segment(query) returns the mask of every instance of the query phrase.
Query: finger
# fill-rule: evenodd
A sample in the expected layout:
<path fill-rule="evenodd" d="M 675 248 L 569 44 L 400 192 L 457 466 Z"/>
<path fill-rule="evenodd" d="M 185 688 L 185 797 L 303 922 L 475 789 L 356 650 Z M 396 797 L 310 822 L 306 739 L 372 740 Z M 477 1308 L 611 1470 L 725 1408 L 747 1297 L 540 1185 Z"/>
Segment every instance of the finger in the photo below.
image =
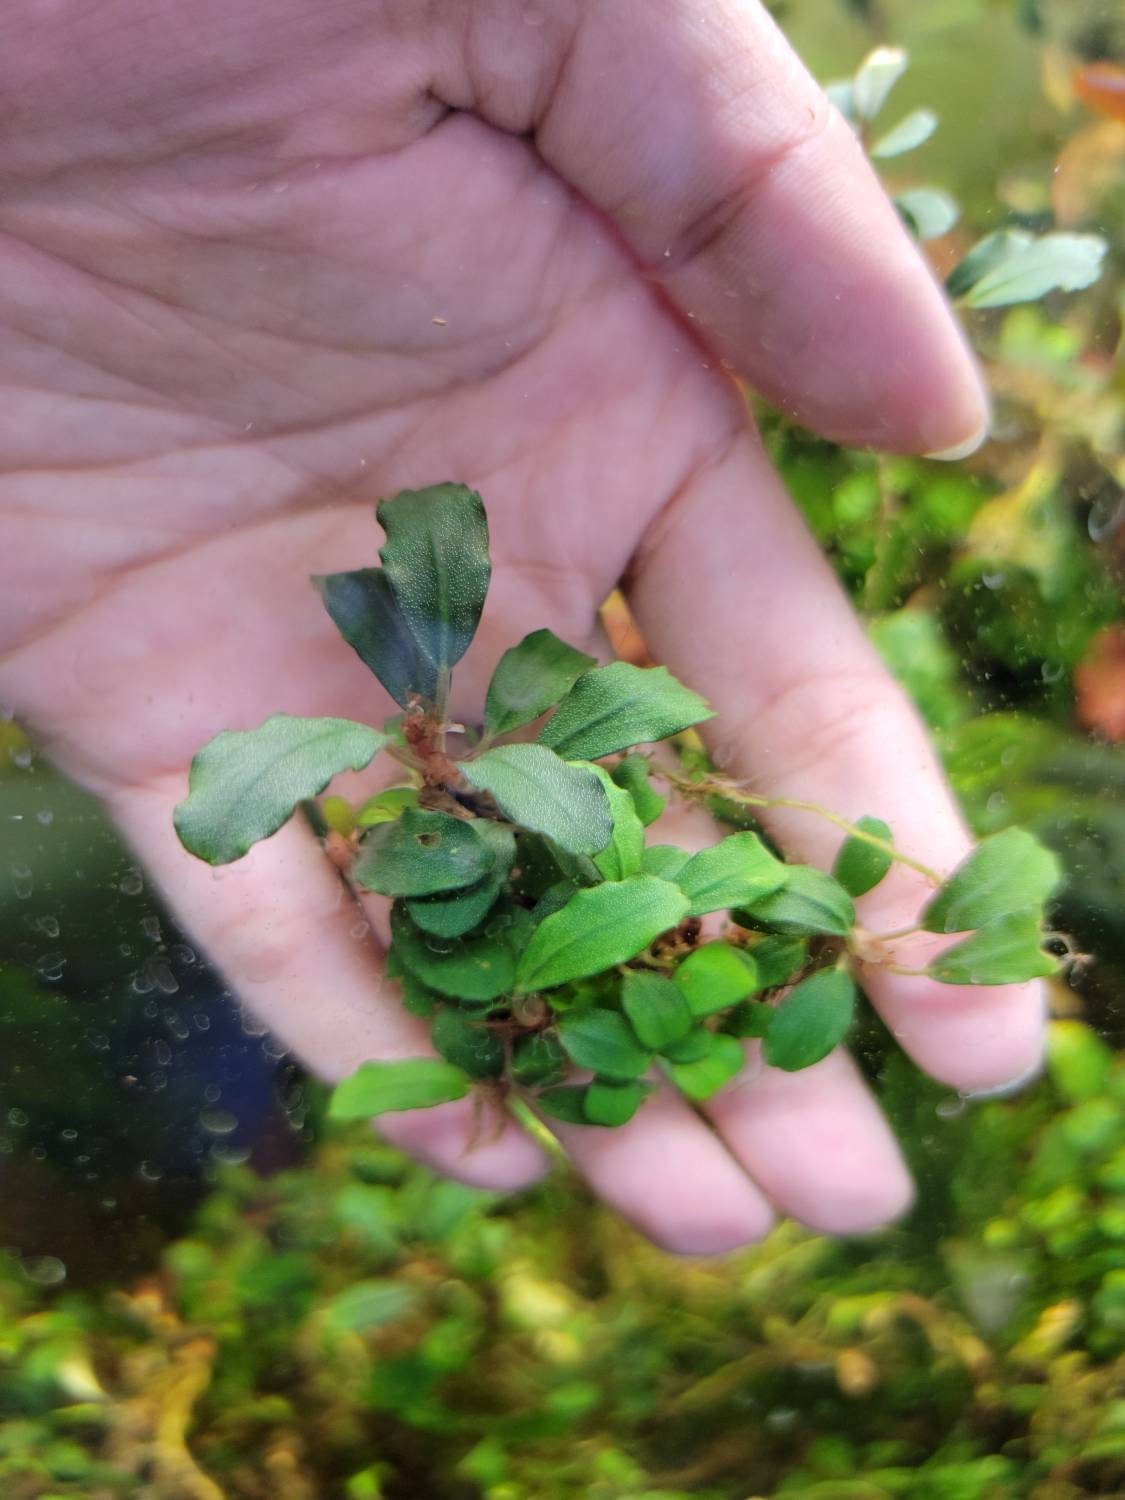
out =
<path fill-rule="evenodd" d="M 761 1058 L 760 1044 L 750 1044 L 745 1072 L 704 1107 L 730 1150 L 778 1209 L 821 1233 L 844 1234 L 868 1231 L 898 1218 L 913 1201 L 910 1177 L 895 1140 L 849 1056 L 840 1049 L 810 1068 L 791 1074 L 766 1066 Z"/>
<path fill-rule="evenodd" d="M 698 474 L 666 510 L 635 566 L 631 595 L 642 630 L 656 655 L 708 697 L 719 714 L 708 740 L 721 766 L 765 794 L 812 801 L 850 819 L 873 813 L 890 823 L 897 846 L 943 874 L 955 868 L 971 844 L 918 717 L 882 665 L 752 434 L 746 432 L 714 466 Z M 864 983 L 903 1046 L 929 1072 L 963 1090 L 984 1089 L 1020 1078 L 1039 1065 L 1043 1043 L 1043 989 L 1038 984 L 991 987 L 947 986 L 870 969 Z M 899 865 L 859 906 L 862 922 L 874 931 L 897 930 L 914 922 L 932 887 L 919 873 Z M 775 810 L 762 817 L 794 855 L 829 868 L 842 836 L 829 822 L 805 813 Z M 915 950 L 907 943 L 900 954 L 909 967 Z M 697 608 L 705 588 L 707 609 Z"/>
<path fill-rule="evenodd" d="M 571 1126 L 549 1119 L 544 1122 L 557 1134 L 575 1164 L 597 1194 L 663 1249 L 683 1255 L 718 1255 L 760 1239 L 774 1222 L 770 1204 L 741 1168 L 677 1093 L 664 1083 L 647 1099 L 633 1120 L 619 1127 Z"/>
<path fill-rule="evenodd" d="M 361 1062 L 433 1055 L 424 1026 L 406 1012 L 382 975 L 378 950 L 367 924 L 311 834 L 295 820 L 235 864 L 215 870 L 184 854 L 173 832 L 172 809 L 182 792 L 182 777 L 115 799 L 111 806 L 125 835 L 179 917 L 256 1015 L 319 1076 L 333 1083 L 352 1072 Z M 511 1118 L 478 1118 L 472 1098 L 430 1109 L 384 1116 L 377 1123 L 381 1134 L 436 1170 L 470 1184 L 497 1189 L 522 1188 L 542 1174 L 547 1164 L 541 1151 Z"/>
<path fill-rule="evenodd" d="M 542 33 L 540 68 L 550 83 L 536 123 L 536 142 L 545 159 L 609 217 L 703 337 L 769 398 L 803 422 L 838 440 L 928 453 L 977 445 L 987 424 L 987 399 L 968 350 L 919 251 L 909 239 L 849 126 L 811 79 L 761 5 L 732 0 L 697 7 L 675 0 L 584 0 L 568 23 L 566 6 Z M 526 30 L 521 20 L 492 28 L 498 33 Z M 508 93 L 484 89 L 484 106 Z"/>

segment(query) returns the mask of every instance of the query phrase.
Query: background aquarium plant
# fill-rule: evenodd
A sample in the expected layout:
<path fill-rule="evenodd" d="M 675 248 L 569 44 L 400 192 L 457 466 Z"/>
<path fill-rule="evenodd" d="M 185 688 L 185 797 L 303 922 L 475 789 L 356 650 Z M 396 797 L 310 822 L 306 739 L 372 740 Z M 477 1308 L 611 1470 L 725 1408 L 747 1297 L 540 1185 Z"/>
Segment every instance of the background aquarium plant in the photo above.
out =
<path fill-rule="evenodd" d="M 516 1200 L 439 1181 L 373 1140 L 367 1126 L 328 1121 L 326 1098 L 244 1014 L 170 920 L 93 802 L 59 779 L 16 723 L 0 722 L 0 826 L 6 879 L 0 896 L 0 1491 L 7 1497 L 280 1497 L 721 1500 L 780 1495 L 815 1500 L 1072 1500 L 1125 1493 L 1125 1003 L 1125 463 L 1125 393 L 1120 358 L 1125 140 L 1120 101 L 1121 20 L 1103 4 L 791 0 L 771 8 L 862 133 L 899 205 L 958 299 L 995 395 L 994 441 L 956 467 L 842 451 L 760 410 L 768 444 L 884 656 L 919 705 L 977 834 L 1027 827 L 1058 856 L 1064 874 L 1049 911 L 1072 953 L 1054 981 L 1047 1075 L 1013 1099 L 967 1100 L 923 1079 L 866 1015 L 851 1043 L 907 1149 L 920 1189 L 912 1216 L 879 1236 L 835 1242 L 782 1223 L 761 1246 L 716 1263 L 672 1260 L 597 1206 L 565 1170 Z M 615 598 L 605 615 L 620 655 L 643 666 L 643 647 Z"/>

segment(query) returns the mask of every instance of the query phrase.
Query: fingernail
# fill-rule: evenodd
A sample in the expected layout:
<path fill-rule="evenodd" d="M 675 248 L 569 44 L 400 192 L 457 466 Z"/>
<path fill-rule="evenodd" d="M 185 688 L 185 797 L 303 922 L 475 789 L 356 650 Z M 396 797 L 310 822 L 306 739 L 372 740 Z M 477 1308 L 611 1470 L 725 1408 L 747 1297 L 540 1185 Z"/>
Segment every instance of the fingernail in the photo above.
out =
<path fill-rule="evenodd" d="M 985 1088 L 963 1092 L 962 1097 L 968 1100 L 982 1100 L 994 1098 L 1003 1098 L 1018 1092 L 1036 1079 L 1043 1070 L 1043 1060 L 1040 1059 L 1028 1069 L 1013 1079 Z"/>
<path fill-rule="evenodd" d="M 946 462 L 954 462 L 964 459 L 978 450 L 989 436 L 990 423 L 986 420 L 976 432 L 963 442 L 945 449 L 928 453 L 924 456 L 930 460 Z"/>

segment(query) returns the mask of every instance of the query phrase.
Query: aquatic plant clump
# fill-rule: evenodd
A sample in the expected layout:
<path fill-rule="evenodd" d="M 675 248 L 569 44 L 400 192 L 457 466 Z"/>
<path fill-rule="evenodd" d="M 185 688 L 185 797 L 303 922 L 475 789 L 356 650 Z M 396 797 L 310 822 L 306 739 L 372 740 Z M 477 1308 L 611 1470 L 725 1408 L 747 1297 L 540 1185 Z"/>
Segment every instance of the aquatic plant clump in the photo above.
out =
<path fill-rule="evenodd" d="M 235 861 L 305 806 L 352 888 L 391 899 L 389 968 L 409 1012 L 428 1021 L 435 1056 L 363 1064 L 333 1095 L 332 1115 L 353 1119 L 442 1104 L 477 1090 L 499 1101 L 521 1098 L 540 1114 L 574 1124 L 613 1127 L 631 1120 L 661 1075 L 691 1101 L 706 1101 L 740 1073 L 746 1038 L 759 1039 L 768 1064 L 791 1071 L 815 1065 L 847 1036 L 856 1012 L 858 964 L 894 963 L 887 947 L 857 924 L 855 902 L 881 881 L 897 859 L 930 875 L 936 888 L 918 927 L 961 937 L 921 972 L 949 984 L 1002 984 L 1052 973 L 1058 962 L 1044 950 L 1043 906 L 1059 879 L 1056 857 L 1020 828 L 987 838 L 945 882 L 893 845 L 890 827 L 873 816 L 852 824 L 818 808 L 848 833 L 831 872 L 783 860 L 758 833 L 742 829 L 695 853 L 647 838 L 670 796 L 762 807 L 770 803 L 675 753 L 658 767 L 641 747 L 678 737 L 713 716 L 708 704 L 662 667 L 603 664 L 541 628 L 506 650 L 492 674 L 478 724 L 450 724 L 447 712 L 451 673 L 475 636 L 490 581 L 488 525 L 480 495 L 453 483 L 403 493 L 376 508 L 386 537 L 380 565 L 313 579 L 334 624 L 403 711 L 377 729 L 345 719 L 273 716 L 255 730 L 222 732 L 197 754 L 174 822 L 185 849 L 214 865 Z M 382 752 L 400 764 L 402 781 L 355 808 L 337 796 L 311 806 L 336 774 L 363 768 Z"/>

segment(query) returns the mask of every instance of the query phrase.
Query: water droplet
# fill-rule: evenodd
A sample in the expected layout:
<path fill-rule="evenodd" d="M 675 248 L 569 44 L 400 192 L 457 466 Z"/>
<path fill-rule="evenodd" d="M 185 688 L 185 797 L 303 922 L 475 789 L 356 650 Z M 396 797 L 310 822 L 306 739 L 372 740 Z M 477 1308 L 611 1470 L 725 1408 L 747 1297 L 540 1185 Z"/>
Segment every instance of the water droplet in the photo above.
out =
<path fill-rule="evenodd" d="M 370 923 L 366 921 L 360 921 L 353 925 L 350 930 L 350 934 L 354 939 L 359 940 L 366 938 L 370 931 Z"/>
<path fill-rule="evenodd" d="M 110 1211 L 116 1208 L 118 1200 L 112 1197 L 108 1197 L 101 1200 L 101 1207 L 106 1210 Z"/>
<path fill-rule="evenodd" d="M 85 1033 L 85 1038 L 92 1049 L 98 1052 L 108 1051 L 110 1047 L 110 1041 L 107 1034 L 89 1028 Z"/>
<path fill-rule="evenodd" d="M 78 1131 L 73 1128 L 65 1128 L 60 1131 L 60 1138 L 67 1141 L 72 1141 L 78 1138 Z"/>
<path fill-rule="evenodd" d="M 37 821 L 43 826 L 50 826 L 54 819 L 54 811 L 48 807 L 37 811 L 36 816 Z"/>
<path fill-rule="evenodd" d="M 146 916 L 142 921 L 141 925 L 143 933 L 154 942 L 161 942 L 161 931 L 159 919 L 154 916 Z"/>
<path fill-rule="evenodd" d="M 266 1035 L 268 1027 L 249 1011 L 243 1010 L 240 1015 L 240 1026 L 243 1034 L 249 1037 L 262 1037 Z"/>
<path fill-rule="evenodd" d="M 13 1107 L 8 1110 L 7 1118 L 10 1124 L 17 1127 L 21 1127 L 26 1126 L 29 1122 L 29 1117 L 25 1111 L 18 1107 Z"/>
<path fill-rule="evenodd" d="M 941 1101 L 935 1107 L 935 1114 L 942 1119 L 953 1119 L 959 1117 L 964 1111 L 966 1107 L 966 1101 L 958 1095 Z"/>
<path fill-rule="evenodd" d="M 192 1020 L 195 1027 L 199 1032 L 207 1032 L 210 1028 L 211 1022 L 210 1017 L 205 1013 L 197 1012 L 193 1014 Z"/>
<path fill-rule="evenodd" d="M 178 943 L 171 948 L 171 957 L 178 963 L 184 965 L 191 965 L 197 962 L 197 955 L 194 949 L 183 943 Z"/>
<path fill-rule="evenodd" d="M 177 993 L 180 987 L 178 981 L 173 974 L 167 963 L 161 959 L 151 959 L 147 964 L 148 971 L 158 990 L 165 995 L 171 995 Z"/>
<path fill-rule="evenodd" d="M 39 918 L 36 925 L 39 931 L 51 938 L 58 938 L 60 931 L 60 924 L 56 916 L 50 915 L 44 915 Z"/>
<path fill-rule="evenodd" d="M 167 1078 L 164 1072 L 159 1070 L 154 1072 L 147 1078 L 147 1087 L 152 1092 L 158 1092 L 163 1090 L 167 1085 Z"/>
<path fill-rule="evenodd" d="M 40 1286 L 51 1286 L 61 1284 L 66 1278 L 67 1272 L 65 1263 L 57 1257 L 46 1255 L 27 1259 L 22 1262 L 22 1270 L 29 1280 Z"/>
<path fill-rule="evenodd" d="M 176 1041 L 187 1041 L 190 1035 L 190 1029 L 187 1024 L 182 1018 L 177 1016 L 172 1020 L 167 1023 L 172 1036 Z"/>
<path fill-rule="evenodd" d="M 154 1045 L 153 1050 L 154 1059 L 159 1066 L 165 1067 L 171 1064 L 172 1060 L 172 1049 L 166 1041 L 162 1040 L 157 1040 Z"/>
<path fill-rule="evenodd" d="M 1050 662 L 1044 661 L 1041 666 L 1041 676 L 1045 683 L 1054 683 L 1059 681 L 1063 676 L 1065 669 L 1063 664 L 1059 662 Z"/>
<path fill-rule="evenodd" d="M 143 889 L 143 879 L 139 870 L 133 866 L 119 882 L 118 889 L 124 894 L 131 896 L 139 895 Z"/>
<path fill-rule="evenodd" d="M 156 1163 L 143 1159 L 139 1165 L 138 1172 L 142 1179 L 151 1182 L 159 1181 L 164 1176 L 164 1169 Z"/>
<path fill-rule="evenodd" d="M 991 814 L 998 814 L 1003 812 L 1007 806 L 1007 796 L 1001 791 L 994 791 L 988 798 L 986 802 L 986 810 Z"/>
<path fill-rule="evenodd" d="M 1096 543 L 1103 541 L 1119 529 L 1125 522 L 1125 495 L 1118 494 L 1113 496 L 1098 497 L 1092 506 L 1087 521 L 1087 528 L 1090 539 Z"/>
<path fill-rule="evenodd" d="M 133 976 L 131 987 L 134 993 L 141 995 L 151 993 L 154 988 L 154 983 L 143 968 Z"/>
<path fill-rule="evenodd" d="M 159 1014 L 159 1004 L 153 1000 L 145 1003 L 142 1009 L 142 1015 L 147 1019 L 155 1019 Z"/>
<path fill-rule="evenodd" d="M 61 979 L 66 960 L 63 954 L 56 952 L 51 952 L 37 959 L 34 967 L 37 974 L 44 980 L 50 982 L 55 982 Z"/>
<path fill-rule="evenodd" d="M 31 768 L 33 760 L 32 752 L 29 746 L 12 746 L 9 751 L 9 756 L 12 763 L 17 769 L 26 770 Z"/>
<path fill-rule="evenodd" d="M 202 1111 L 199 1116 L 199 1123 L 208 1133 L 221 1136 L 228 1135 L 235 1131 L 238 1126 L 238 1118 L 230 1111 L 221 1107 L 210 1106 Z"/>
<path fill-rule="evenodd" d="M 263 1040 L 262 1049 L 264 1055 L 271 1060 L 278 1061 L 286 1057 L 288 1049 L 279 1039 L 267 1035 Z"/>
<path fill-rule="evenodd" d="M 444 939 L 428 933 L 424 938 L 425 946 L 431 951 L 438 954 L 447 954 L 453 951 L 456 943 L 452 940 Z"/>
<path fill-rule="evenodd" d="M 17 899 L 29 899 L 33 892 L 34 886 L 34 881 L 32 873 L 29 867 L 13 864 L 10 868 L 13 890 Z"/>
<path fill-rule="evenodd" d="M 982 573 L 980 580 L 984 587 L 990 590 L 996 590 L 1001 588 L 1006 581 L 1004 572 L 996 572 L 994 573 Z"/>
<path fill-rule="evenodd" d="M 215 1161 L 225 1165 L 240 1165 L 249 1160 L 252 1149 L 248 1146 L 239 1146 L 225 1142 L 217 1142 L 212 1145 L 210 1154 Z"/>
<path fill-rule="evenodd" d="M 222 1097 L 222 1090 L 220 1086 L 214 1083 L 208 1083 L 203 1090 L 203 1096 L 207 1103 L 215 1103 Z"/>

